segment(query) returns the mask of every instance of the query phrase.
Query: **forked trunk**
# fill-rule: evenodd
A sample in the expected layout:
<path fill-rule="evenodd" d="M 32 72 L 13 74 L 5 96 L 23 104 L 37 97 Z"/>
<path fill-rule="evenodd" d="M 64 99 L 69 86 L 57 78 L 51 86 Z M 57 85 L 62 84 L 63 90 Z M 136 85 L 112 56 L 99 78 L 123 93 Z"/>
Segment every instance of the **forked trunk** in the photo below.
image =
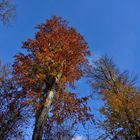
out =
<path fill-rule="evenodd" d="M 38 118 L 36 119 L 35 126 L 33 133 L 32 140 L 42 140 L 42 137 L 44 125 L 46 120 L 48 116 L 48 113 L 54 97 L 54 95 L 56 91 L 56 84 L 60 78 L 61 76 L 62 75 L 58 75 L 58 76 L 53 84 L 51 89 L 48 93 L 48 95 L 44 104 L 44 106 Z"/>
<path fill-rule="evenodd" d="M 45 104 L 40 115 L 36 121 L 35 124 L 35 126 L 33 134 L 32 140 L 42 140 L 42 136 L 44 125 L 45 122 L 48 115 L 48 112 L 50 108 L 54 95 L 55 91 L 51 90 L 49 93 L 49 94 L 45 102 Z"/>

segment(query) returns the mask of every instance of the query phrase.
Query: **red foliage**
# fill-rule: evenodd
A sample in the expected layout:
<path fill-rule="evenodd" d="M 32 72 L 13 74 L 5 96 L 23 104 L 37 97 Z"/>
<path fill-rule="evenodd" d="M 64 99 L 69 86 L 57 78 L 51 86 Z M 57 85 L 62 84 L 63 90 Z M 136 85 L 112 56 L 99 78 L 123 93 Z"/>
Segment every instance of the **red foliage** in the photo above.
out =
<path fill-rule="evenodd" d="M 86 58 L 86 57 L 90 55 L 87 44 L 83 37 L 73 28 L 69 27 L 67 22 L 60 17 L 55 16 L 40 25 L 36 28 L 40 30 L 35 34 L 35 39 L 29 39 L 23 43 L 22 48 L 26 49 L 28 53 L 24 54 L 20 53 L 15 56 L 14 71 L 15 79 L 23 88 L 27 93 L 30 98 L 26 103 L 34 105 L 36 107 L 42 107 L 47 96 L 47 94 L 51 87 L 54 79 L 57 78 L 58 74 L 62 74 L 57 85 L 58 90 L 66 88 L 67 83 L 72 87 L 74 87 L 74 81 L 80 79 L 84 74 L 85 69 L 90 67 Z M 66 103 L 68 107 L 64 106 L 63 105 L 64 109 L 61 113 L 65 111 L 73 112 L 76 111 L 80 111 L 80 107 L 83 101 L 79 99 L 74 97 L 73 94 L 68 94 L 66 98 L 64 92 L 61 92 L 62 95 L 58 96 L 58 92 L 56 97 L 60 97 L 58 101 Z M 62 106 L 62 104 L 54 101 L 54 105 L 56 103 L 55 110 L 57 105 Z M 88 110 L 86 106 L 84 106 L 84 110 L 82 106 L 81 111 L 86 111 Z M 71 104 L 73 104 L 73 108 L 69 108 Z M 45 82 L 46 86 L 44 89 L 43 87 Z M 57 113 L 53 109 L 53 113 Z"/>

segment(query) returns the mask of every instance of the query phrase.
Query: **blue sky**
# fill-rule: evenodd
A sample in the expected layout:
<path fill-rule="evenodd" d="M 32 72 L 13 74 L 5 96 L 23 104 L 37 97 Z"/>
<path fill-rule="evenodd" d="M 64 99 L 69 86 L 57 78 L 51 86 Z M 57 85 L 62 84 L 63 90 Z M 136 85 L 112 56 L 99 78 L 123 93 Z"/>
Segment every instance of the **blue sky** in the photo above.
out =
<path fill-rule="evenodd" d="M 69 21 L 70 25 L 76 28 L 85 38 L 89 44 L 92 55 L 92 59 L 94 59 L 101 55 L 106 54 L 114 58 L 115 63 L 122 69 L 127 69 L 131 72 L 140 75 L 140 39 L 140 0 L 14 0 L 17 7 L 17 13 L 15 21 L 11 24 L 7 26 L 0 25 L 0 58 L 5 62 L 13 62 L 13 56 L 18 52 L 22 51 L 20 47 L 22 42 L 29 38 L 33 37 L 36 30 L 34 27 L 39 24 L 44 22 L 48 18 L 54 15 L 62 16 L 64 18 Z M 82 86 L 82 90 L 78 89 L 78 91 L 84 94 L 88 92 L 87 87 Z"/>
<path fill-rule="evenodd" d="M 70 25 L 74 26 L 86 39 L 89 44 L 91 51 L 92 49 L 93 59 L 99 55 L 106 54 L 113 57 L 116 63 L 123 69 L 128 69 L 132 72 L 139 74 L 140 72 L 139 60 L 140 32 L 140 0 L 40 0 L 29 0 L 31 1 L 23 0 L 19 0 L 21 1 L 14 0 L 17 6 L 17 16 L 13 24 L 8 26 L 4 26 L 0 23 L 0 57 L 4 62 L 9 61 L 13 61 L 13 57 L 16 53 L 20 51 L 21 42 L 25 41 L 28 37 L 33 37 L 36 30 L 34 27 L 39 24 L 44 22 L 48 18 L 49 18 L 53 15 L 57 15 L 63 17 L 69 21 Z"/>

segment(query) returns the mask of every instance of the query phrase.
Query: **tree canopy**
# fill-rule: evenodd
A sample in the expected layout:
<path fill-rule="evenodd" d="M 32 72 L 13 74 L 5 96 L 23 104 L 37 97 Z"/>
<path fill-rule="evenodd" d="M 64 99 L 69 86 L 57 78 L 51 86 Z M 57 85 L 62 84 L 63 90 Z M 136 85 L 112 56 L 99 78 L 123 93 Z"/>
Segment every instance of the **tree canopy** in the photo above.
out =
<path fill-rule="evenodd" d="M 22 48 L 26 49 L 28 53 L 24 54 L 20 53 L 15 56 L 14 69 L 14 77 L 17 82 L 21 85 L 26 94 L 28 98 L 26 104 L 30 104 L 34 106 L 36 113 L 36 120 L 38 120 L 43 121 L 41 125 L 44 126 L 44 121 L 46 118 L 49 110 L 53 102 L 54 107 L 52 109 L 53 117 L 59 119 L 61 123 L 68 114 L 75 116 L 78 112 L 77 120 L 85 121 L 89 119 L 88 108 L 86 104 L 87 97 L 80 99 L 77 98 L 76 95 L 67 91 L 67 86 L 74 87 L 74 81 L 79 79 L 85 74 L 85 70 L 89 68 L 90 66 L 88 62 L 87 58 L 90 54 L 88 50 L 89 47 L 83 37 L 73 28 L 68 26 L 68 22 L 60 17 L 54 16 L 43 24 L 37 26 L 38 31 L 35 35 L 35 39 L 29 39 L 23 43 Z M 45 118 L 42 120 L 43 116 Z"/>
<path fill-rule="evenodd" d="M 108 138 L 113 139 L 137 140 L 140 139 L 140 94 L 138 89 L 136 85 L 135 84 L 135 77 L 131 76 L 130 78 L 130 74 L 127 71 L 121 72 L 120 71 L 110 58 L 106 57 L 101 58 L 95 62 L 95 65 L 93 70 L 90 75 L 93 79 L 92 80 L 92 84 L 91 84 L 94 90 L 99 93 L 103 96 L 104 106 L 100 109 L 100 113 L 104 115 L 105 118 L 103 122 L 99 121 L 98 125 L 104 129 L 105 133 L 99 137 L 100 140 Z"/>
<path fill-rule="evenodd" d="M 19 86 L 12 78 L 12 69 L 10 65 L 9 64 L 3 65 L 2 65 L 0 61 L 0 139 L 4 140 L 20 138 L 18 139 L 24 139 L 24 136 L 25 134 L 22 128 L 25 126 L 28 121 L 30 115 L 26 106 L 22 105 L 22 99 L 21 92 L 19 88 Z"/>
<path fill-rule="evenodd" d="M 0 21 L 5 24 L 9 22 L 10 22 L 10 20 L 14 17 L 15 13 L 15 9 L 16 9 L 14 4 L 10 2 L 12 1 L 8 0 L 0 0 Z"/>

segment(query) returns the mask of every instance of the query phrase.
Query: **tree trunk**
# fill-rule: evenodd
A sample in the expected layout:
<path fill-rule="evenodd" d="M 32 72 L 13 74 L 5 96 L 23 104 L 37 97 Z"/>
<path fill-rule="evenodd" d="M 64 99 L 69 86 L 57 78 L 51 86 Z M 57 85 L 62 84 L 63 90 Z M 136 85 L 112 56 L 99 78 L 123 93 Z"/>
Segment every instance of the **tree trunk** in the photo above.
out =
<path fill-rule="evenodd" d="M 38 118 L 36 118 L 35 126 L 34 129 L 33 133 L 32 140 L 42 140 L 42 138 L 43 130 L 46 119 L 48 116 L 48 112 L 52 103 L 54 96 L 54 95 L 56 91 L 56 82 L 57 84 L 61 76 L 61 74 L 59 74 L 57 78 L 56 78 L 54 83 L 53 84 L 51 89 L 48 93 L 48 95 L 44 104 L 44 106 Z"/>

